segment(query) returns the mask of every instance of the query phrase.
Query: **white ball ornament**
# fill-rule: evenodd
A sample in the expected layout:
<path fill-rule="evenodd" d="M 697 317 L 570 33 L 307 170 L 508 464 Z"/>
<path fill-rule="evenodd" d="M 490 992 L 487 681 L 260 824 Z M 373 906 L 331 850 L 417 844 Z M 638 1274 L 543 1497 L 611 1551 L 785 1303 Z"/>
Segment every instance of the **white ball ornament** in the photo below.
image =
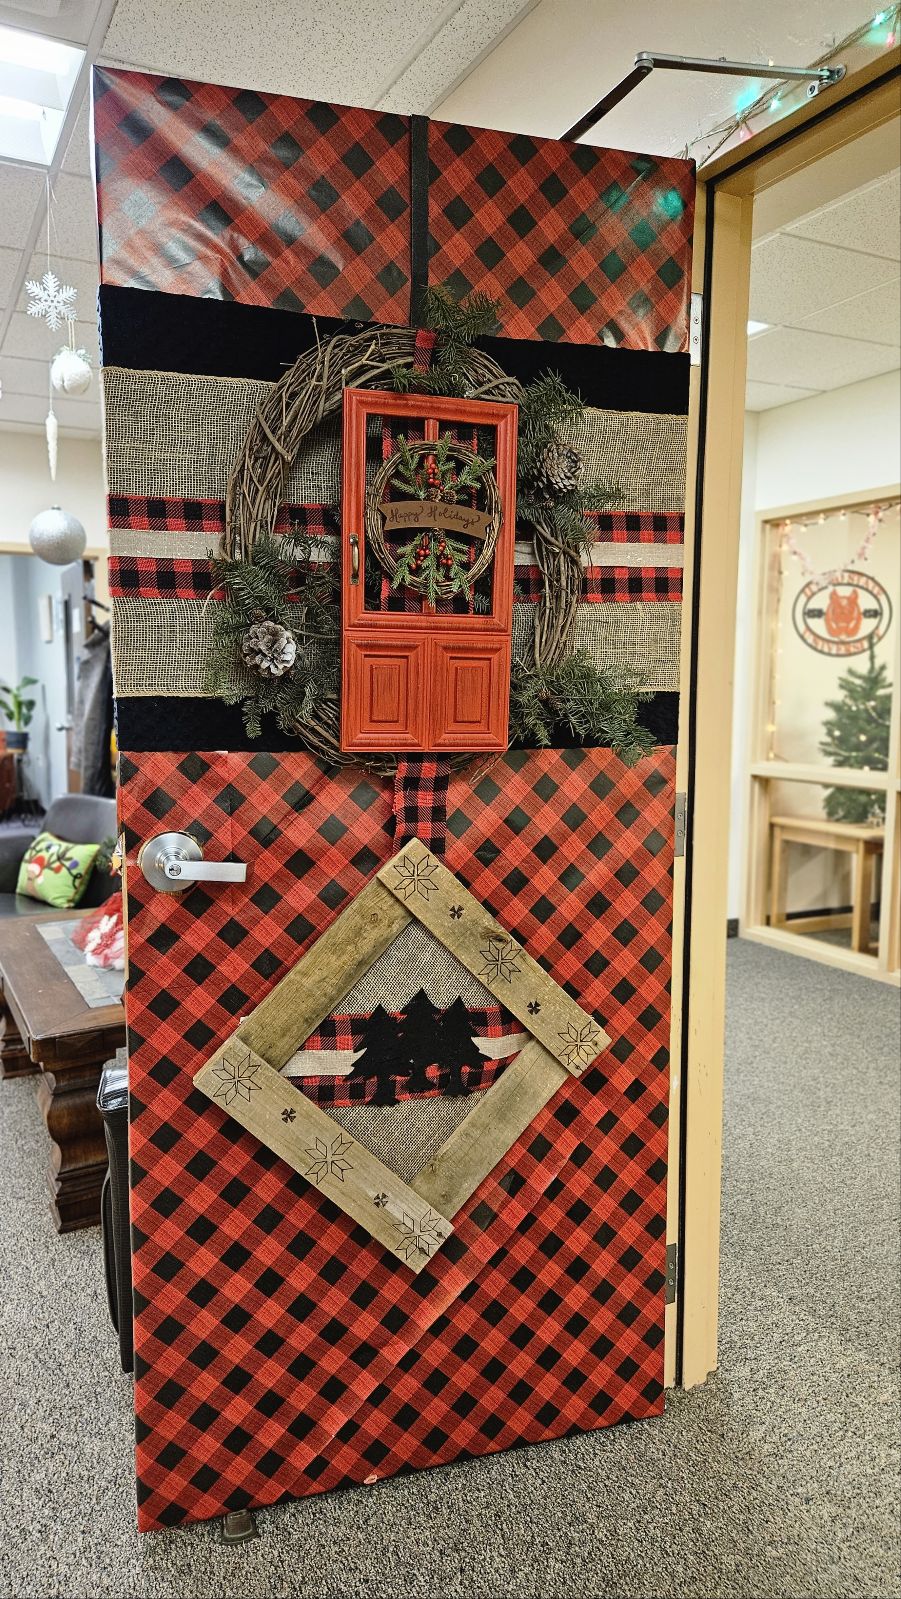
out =
<path fill-rule="evenodd" d="M 67 565 L 81 558 L 86 546 L 86 532 L 80 521 L 56 505 L 35 516 L 29 530 L 29 540 L 32 550 L 41 560 L 53 565 Z"/>
<path fill-rule="evenodd" d="M 50 373 L 52 387 L 58 394 L 79 395 L 84 393 L 90 388 L 93 376 L 91 366 L 84 352 L 66 347 L 60 349 L 51 362 Z"/>

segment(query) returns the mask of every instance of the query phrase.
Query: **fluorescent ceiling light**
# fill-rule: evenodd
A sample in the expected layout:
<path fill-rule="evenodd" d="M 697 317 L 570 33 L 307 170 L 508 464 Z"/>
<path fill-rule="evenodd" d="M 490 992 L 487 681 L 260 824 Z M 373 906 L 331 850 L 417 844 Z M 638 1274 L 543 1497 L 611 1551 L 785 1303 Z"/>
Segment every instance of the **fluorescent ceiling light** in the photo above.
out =
<path fill-rule="evenodd" d="M 0 158 L 45 166 L 52 160 L 71 97 L 84 57 L 82 49 L 34 34 L 0 25 Z"/>
<path fill-rule="evenodd" d="M 747 336 L 751 337 L 768 329 L 771 325 L 764 322 L 752 320 L 748 320 L 747 325 Z"/>

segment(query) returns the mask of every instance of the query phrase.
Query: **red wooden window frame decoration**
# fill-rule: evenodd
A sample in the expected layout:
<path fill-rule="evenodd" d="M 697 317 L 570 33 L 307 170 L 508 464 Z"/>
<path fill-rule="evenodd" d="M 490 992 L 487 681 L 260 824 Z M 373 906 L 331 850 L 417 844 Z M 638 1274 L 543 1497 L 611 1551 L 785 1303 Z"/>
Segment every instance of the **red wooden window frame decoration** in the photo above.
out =
<path fill-rule="evenodd" d="M 347 752 L 406 751 L 503 751 L 507 746 L 515 526 L 517 405 L 347 388 L 344 395 L 343 429 L 342 678 L 341 747 Z M 424 438 L 437 441 L 444 425 L 495 430 L 495 473 L 500 497 L 501 521 L 494 553 L 490 610 L 483 614 L 439 615 L 424 597 L 420 613 L 365 610 L 365 518 L 367 421 L 373 416 L 395 420 L 425 420 Z"/>

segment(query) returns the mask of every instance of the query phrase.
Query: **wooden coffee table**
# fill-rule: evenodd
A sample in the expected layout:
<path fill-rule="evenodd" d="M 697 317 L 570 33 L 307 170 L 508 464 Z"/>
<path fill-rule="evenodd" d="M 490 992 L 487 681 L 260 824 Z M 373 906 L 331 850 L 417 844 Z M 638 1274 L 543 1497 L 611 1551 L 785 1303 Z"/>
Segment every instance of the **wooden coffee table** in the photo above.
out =
<path fill-rule="evenodd" d="M 90 1009 L 39 932 L 37 919 L 22 917 L 0 921 L 0 985 L 5 1028 L 0 1047 L 0 1076 L 9 1078 L 39 1072 L 38 1101 L 51 1139 L 47 1171 L 53 1219 L 60 1234 L 99 1223 L 100 1193 L 107 1162 L 102 1120 L 95 1103 L 102 1066 L 125 1044 L 125 1016 L 121 1002 Z M 85 913 L 54 912 L 55 921 Z"/>

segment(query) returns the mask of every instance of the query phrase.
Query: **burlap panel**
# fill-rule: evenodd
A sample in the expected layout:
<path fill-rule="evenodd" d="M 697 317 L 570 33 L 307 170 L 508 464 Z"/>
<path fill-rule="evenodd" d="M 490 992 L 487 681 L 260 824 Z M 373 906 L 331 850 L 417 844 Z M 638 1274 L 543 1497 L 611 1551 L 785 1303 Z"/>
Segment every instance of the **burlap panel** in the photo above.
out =
<path fill-rule="evenodd" d="M 680 632 L 683 612 L 681 601 L 662 601 L 650 602 L 593 602 L 580 604 L 578 608 L 574 648 L 587 650 L 599 666 L 626 670 L 640 675 L 644 687 L 654 691 L 679 691 Z M 535 606 L 529 603 L 515 603 L 513 607 L 513 658 L 529 664 L 533 657 Z"/>
<path fill-rule="evenodd" d="M 609 411 L 587 408 L 572 440 L 584 455 L 584 482 L 601 481 L 617 486 L 624 497 L 617 510 L 683 513 L 685 500 L 686 420 L 683 416 L 623 411 Z"/>
<path fill-rule="evenodd" d="M 377 1156 L 404 1181 L 410 1182 L 437 1153 L 455 1130 L 474 1108 L 483 1095 L 481 1091 L 461 1096 L 403 1100 L 396 1105 L 380 1106 L 365 1104 L 329 1108 L 328 1113 L 352 1137 Z"/>
<path fill-rule="evenodd" d="M 113 495 L 223 499 L 230 470 L 238 457 L 257 409 L 273 385 L 256 381 L 106 367 L 103 371 L 108 491 Z M 286 498 L 291 503 L 334 504 L 340 499 L 341 413 L 312 430 L 289 479 Z"/>
<path fill-rule="evenodd" d="M 336 1007 L 336 1012 L 342 1014 L 367 1014 L 380 1003 L 389 1011 L 401 1010 L 421 987 L 433 1005 L 445 1010 L 459 997 L 470 1007 L 483 1007 L 496 1004 L 497 1000 L 435 936 L 414 920 L 391 944 Z"/>
<path fill-rule="evenodd" d="M 205 694 L 204 677 L 212 640 L 211 601 L 207 607 L 200 600 L 160 599 L 114 599 L 112 603 L 112 650 L 115 694 L 121 698 L 149 695 L 167 695 L 175 697 L 193 697 Z M 236 664 L 234 675 L 235 687 L 242 679 L 242 673 Z"/>

